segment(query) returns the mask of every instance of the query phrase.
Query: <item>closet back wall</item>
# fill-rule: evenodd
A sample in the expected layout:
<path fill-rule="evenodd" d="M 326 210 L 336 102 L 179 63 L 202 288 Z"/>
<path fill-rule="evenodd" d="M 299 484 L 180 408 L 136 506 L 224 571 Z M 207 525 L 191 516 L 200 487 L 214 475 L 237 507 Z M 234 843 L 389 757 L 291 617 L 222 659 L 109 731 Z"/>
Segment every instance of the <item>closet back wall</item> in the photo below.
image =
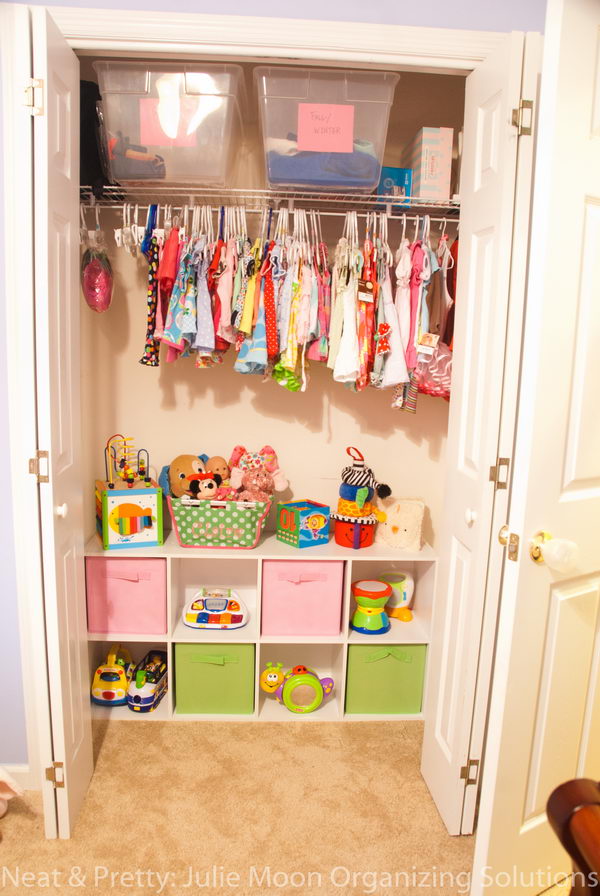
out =
<path fill-rule="evenodd" d="M 310 382 L 306 393 L 291 394 L 272 381 L 263 383 L 261 377 L 233 372 L 234 350 L 229 351 L 222 366 L 209 370 L 196 370 L 192 357 L 151 369 L 138 363 L 143 351 L 146 322 L 146 290 L 147 262 L 127 255 L 123 249 L 111 252 L 115 285 L 112 308 L 100 315 L 82 307 L 82 387 L 85 512 L 88 538 L 93 532 L 95 515 L 93 483 L 103 472 L 103 447 L 108 437 L 117 432 L 134 436 L 137 444 L 150 450 L 152 466 L 161 467 L 179 453 L 227 454 L 238 442 L 254 450 L 270 443 L 277 451 L 292 488 L 282 497 L 309 498 L 335 504 L 341 468 L 346 463 L 345 446 L 359 446 L 380 480 L 389 483 L 396 497 L 423 497 L 432 512 L 425 537 L 431 540 L 440 518 L 444 472 L 444 450 L 449 405 L 441 399 L 420 396 L 416 416 L 390 408 L 391 392 L 369 389 L 359 395 L 332 381 L 330 370 L 316 362 L 310 365 Z M 102 224 L 109 235 L 119 219 L 114 213 L 102 212 Z"/>

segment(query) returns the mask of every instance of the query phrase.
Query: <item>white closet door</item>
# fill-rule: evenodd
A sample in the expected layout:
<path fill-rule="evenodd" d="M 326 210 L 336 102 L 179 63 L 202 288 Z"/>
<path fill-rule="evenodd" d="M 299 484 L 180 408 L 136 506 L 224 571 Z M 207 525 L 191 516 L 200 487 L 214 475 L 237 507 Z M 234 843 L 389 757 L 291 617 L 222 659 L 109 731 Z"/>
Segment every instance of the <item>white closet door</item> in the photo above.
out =
<path fill-rule="evenodd" d="M 52 732 L 55 762 L 63 763 L 64 786 L 55 789 L 59 837 L 69 837 L 89 783 L 93 769 L 86 629 L 80 431 L 79 345 L 79 249 L 78 218 L 79 171 L 79 62 L 44 8 L 32 7 L 33 77 L 43 80 L 44 112 L 34 117 L 35 283 L 35 326 L 38 404 L 38 446 L 49 453 L 49 482 L 40 485 L 42 550 Z"/>
<path fill-rule="evenodd" d="M 600 779 L 600 443 L 598 384 L 600 380 L 600 329 L 598 263 L 600 244 L 600 6 L 596 0 L 549 0 L 546 26 L 532 225 L 532 237 L 519 417 L 509 526 L 521 538 L 518 561 L 505 560 L 498 642 L 478 828 L 473 895 L 484 892 L 483 883 L 499 874 L 508 873 L 502 893 L 535 894 L 549 886 L 554 875 L 570 871 L 570 862 L 547 823 L 544 807 L 551 792 L 558 784 L 578 776 Z M 529 556 L 529 539 L 542 529 L 579 545 L 579 559 L 563 574 L 547 564 L 535 564 Z M 566 169 L 570 175 L 564 189 L 556 187 Z"/>
<path fill-rule="evenodd" d="M 488 573 L 488 560 L 495 493 L 489 470 L 496 462 L 500 422 L 508 307 L 509 303 L 518 138 L 516 128 L 511 125 L 512 109 L 519 106 L 523 66 L 524 34 L 514 33 L 467 78 L 461 188 L 461 219 L 452 386 L 447 453 L 447 473 L 444 520 L 436 541 L 445 547 L 439 565 L 425 707 L 425 730 L 421 770 L 450 834 L 471 833 L 474 826 L 475 800 L 465 805 L 465 782 L 460 769 L 481 756 L 469 754 Z"/>

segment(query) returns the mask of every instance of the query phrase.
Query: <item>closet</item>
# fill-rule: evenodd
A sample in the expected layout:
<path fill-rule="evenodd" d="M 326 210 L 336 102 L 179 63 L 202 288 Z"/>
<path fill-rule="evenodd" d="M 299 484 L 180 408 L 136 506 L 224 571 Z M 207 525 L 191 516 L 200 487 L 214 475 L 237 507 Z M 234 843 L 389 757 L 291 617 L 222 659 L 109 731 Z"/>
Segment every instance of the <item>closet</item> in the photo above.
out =
<path fill-rule="evenodd" d="M 407 40 L 398 51 L 378 31 L 378 43 L 358 49 L 341 33 L 338 53 L 326 50 L 325 37 L 295 33 L 292 46 L 280 37 L 279 53 L 249 32 L 230 50 L 208 33 L 174 37 L 178 25 L 153 18 L 142 38 L 121 40 L 107 23 L 100 40 L 67 13 L 61 25 L 80 61 L 44 8 L 32 10 L 34 68 L 44 85 L 44 114 L 34 118 L 33 150 L 36 167 L 36 384 L 24 373 L 27 388 L 37 388 L 39 449 L 50 451 L 48 488 L 39 487 L 51 714 L 55 756 L 60 756 L 68 786 L 55 791 L 48 782 L 44 795 L 49 814 L 56 799 L 60 836 L 67 836 L 92 772 L 88 722 L 90 673 L 112 639 L 87 631 L 83 558 L 103 555 L 94 536 L 94 480 L 102 473 L 102 447 L 111 433 L 125 430 L 150 451 L 152 464 L 159 467 L 181 451 L 225 453 L 238 441 L 255 450 L 267 441 L 276 448 L 295 495 L 334 504 L 346 445 L 357 444 L 381 479 L 391 482 L 396 497 L 423 497 L 429 510 L 425 528 L 426 547 L 418 554 L 400 555 L 381 546 L 354 553 L 331 544 L 318 556 L 345 566 L 340 631 L 334 636 L 288 639 L 260 635 L 260 587 L 266 564 L 285 558 L 301 564 L 309 555 L 281 545 L 269 533 L 256 551 L 226 554 L 185 550 L 169 538 L 163 547 L 124 552 L 120 556 L 167 560 L 166 631 L 154 637 L 133 633 L 128 642 L 136 647 L 184 644 L 179 617 L 184 598 L 195 584 L 221 584 L 225 573 L 243 591 L 256 614 L 254 627 L 230 640 L 254 646 L 256 680 L 266 660 L 293 661 L 289 647 L 296 640 L 308 662 L 333 674 L 338 688 L 324 718 L 352 720 L 344 708 L 348 648 L 362 645 L 356 633 L 349 634 L 350 582 L 382 568 L 409 569 L 418 583 L 414 634 L 388 639 L 390 646 L 426 646 L 422 710 L 407 714 L 425 720 L 423 773 L 451 833 L 473 831 L 478 785 L 472 771 L 482 754 L 501 562 L 490 555 L 490 533 L 504 521 L 506 500 L 501 459 L 511 455 L 517 375 L 504 356 L 518 357 L 526 250 L 512 235 L 527 231 L 533 141 L 509 122 L 523 95 L 536 95 L 540 43 L 523 35 L 452 37 L 438 57 L 423 28 L 421 47 Z M 290 395 L 273 383 L 234 374 L 229 359 L 219 370 L 197 370 L 186 359 L 151 370 L 137 363 L 144 339 L 146 264 L 112 248 L 116 293 L 109 314 L 95 317 L 82 303 L 78 276 L 79 184 L 76 179 L 78 83 L 94 59 L 151 56 L 240 62 L 250 86 L 254 59 L 349 67 L 374 66 L 400 73 L 384 161 L 397 165 L 399 149 L 420 126 L 444 125 L 465 131 L 459 202 L 432 213 L 434 233 L 443 223 L 453 235 L 460 216 L 461 243 L 451 404 L 422 395 L 415 417 L 392 411 L 387 391 L 348 392 L 316 363 L 306 392 Z M 261 187 L 255 101 L 249 98 L 244 123 L 248 145 L 235 186 L 242 191 Z M 290 719 L 278 705 L 265 701 L 256 688 L 250 715 L 256 720 Z M 122 198 L 101 201 L 100 222 L 107 234 L 119 226 Z M 330 247 L 339 234 L 340 222 L 324 198 L 322 219 Z M 169 202 L 202 204 L 202 190 L 172 190 Z M 157 718 L 178 718 L 175 685 L 161 705 Z M 402 220 L 391 217 L 390 243 L 397 247 Z M 16 17 L 14 33 L 26 34 L 29 25 Z M 148 192 L 126 199 L 147 205 Z M 31 84 L 34 103 L 40 105 L 39 85 Z M 214 205 L 229 204 L 226 189 Z M 412 226 L 420 208 L 409 208 Z"/>
<path fill-rule="evenodd" d="M 243 63 L 242 145 L 235 148 L 242 158 L 231 187 L 215 188 L 159 182 L 108 189 L 95 207 L 84 199 L 84 213 L 91 226 L 98 220 L 107 238 L 116 287 L 113 304 L 107 314 L 95 315 L 81 309 L 82 406 L 96 409 L 82 418 L 84 482 L 97 479 L 105 435 L 125 429 L 150 450 L 152 464 L 160 467 L 182 451 L 228 454 L 236 441 L 257 450 L 264 442 L 274 446 L 295 498 L 306 496 L 335 508 L 346 445 L 356 443 L 380 478 L 392 482 L 397 497 L 422 497 L 429 508 L 424 549 L 400 555 L 383 543 L 352 554 L 332 541 L 326 549 L 295 551 L 274 539 L 274 507 L 259 547 L 250 551 L 198 551 L 180 547 L 172 531 L 161 548 L 112 552 L 107 557 L 139 557 L 140 570 L 148 557 L 166 559 L 166 627 L 154 635 L 90 633 L 90 674 L 105 659 L 112 640 L 122 642 L 136 657 L 152 646 L 168 651 L 172 684 L 159 709 L 149 719 L 201 720 L 207 718 L 287 720 L 288 715 L 259 689 L 258 679 L 267 662 L 299 660 L 335 680 L 334 696 L 319 711 L 302 716 L 299 721 L 375 719 L 383 716 L 370 710 L 347 712 L 357 701 L 346 690 L 348 664 L 373 651 L 373 639 L 350 631 L 351 582 L 392 569 L 412 573 L 419 596 L 413 624 L 395 627 L 384 639 L 386 644 L 402 647 L 418 669 L 411 686 L 390 718 L 422 718 L 425 657 L 430 638 L 437 557 L 435 546 L 442 510 L 448 404 L 422 395 L 415 417 L 391 408 L 393 390 L 354 392 L 335 382 L 325 363 L 310 362 L 306 392 L 289 393 L 272 380 L 233 372 L 234 353 L 230 350 L 219 368 L 196 370 L 193 358 L 184 358 L 152 368 L 138 364 L 145 324 L 146 258 L 115 246 L 112 232 L 121 226 L 122 206 L 114 197 L 123 196 L 132 207 L 126 210 L 142 224 L 149 201 L 173 206 L 173 215 L 186 203 L 210 203 L 215 227 L 221 203 L 244 204 L 251 242 L 258 233 L 263 203 L 274 207 L 273 229 L 278 208 L 316 208 L 331 258 L 342 229 L 346 210 L 358 210 L 361 243 L 368 213 L 378 213 L 382 205 L 368 195 L 315 193 L 312 198 L 299 190 L 264 190 L 264 152 L 260 137 L 253 64 Z M 303 564 L 318 561 L 322 572 L 339 569 L 342 581 L 336 630 L 327 634 L 270 634 L 261 622 L 266 579 L 276 569 L 302 575 Z M 185 708 L 178 696 L 187 691 L 188 670 L 175 659 L 183 646 L 205 643 L 226 651 L 232 643 L 244 645 L 254 658 L 253 701 L 243 680 L 237 681 L 242 711 L 215 715 Z M 384 162 L 399 158 L 401 149 L 424 122 L 422 109 L 427 108 L 428 120 L 458 131 L 463 127 L 464 77 L 403 72 L 392 108 Z M 192 631 L 181 622 L 182 607 L 200 585 L 230 585 L 241 595 L 250 612 L 251 624 L 230 633 Z M 389 244 L 397 248 L 403 231 L 413 235 L 430 212 L 433 244 L 445 232 L 456 235 L 460 203 L 455 200 L 438 206 L 415 205 L 389 221 Z M 84 489 L 86 555 L 97 564 L 103 552 L 94 531 L 94 495 Z M 92 707 L 93 718 L 137 719 L 127 708 Z M 81 77 L 87 79 L 105 64 L 84 56 L 80 59 Z"/>

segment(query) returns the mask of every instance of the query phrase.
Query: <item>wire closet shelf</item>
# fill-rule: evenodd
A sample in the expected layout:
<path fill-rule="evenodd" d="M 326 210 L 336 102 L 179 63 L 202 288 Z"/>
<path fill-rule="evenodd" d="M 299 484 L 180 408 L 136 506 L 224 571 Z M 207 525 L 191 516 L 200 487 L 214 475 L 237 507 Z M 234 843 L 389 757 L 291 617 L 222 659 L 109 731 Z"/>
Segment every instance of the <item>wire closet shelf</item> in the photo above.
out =
<path fill-rule="evenodd" d="M 266 208 L 277 210 L 282 207 L 314 209 L 327 216 L 343 217 L 349 209 L 355 211 L 360 215 L 385 212 L 391 218 L 399 218 L 414 211 L 421 215 L 440 215 L 430 220 L 458 219 L 461 204 L 458 199 L 435 201 L 425 198 L 342 192 L 317 192 L 292 190 L 244 189 L 213 187 L 203 187 L 196 184 L 181 184 L 131 183 L 126 186 L 112 185 L 103 188 L 102 197 L 97 200 L 90 186 L 82 186 L 80 193 L 81 202 L 88 207 L 122 209 L 124 203 L 137 205 L 141 209 L 151 203 L 167 204 L 180 208 L 197 205 L 212 205 L 215 211 L 224 206 L 242 206 L 250 213 L 260 213 Z"/>

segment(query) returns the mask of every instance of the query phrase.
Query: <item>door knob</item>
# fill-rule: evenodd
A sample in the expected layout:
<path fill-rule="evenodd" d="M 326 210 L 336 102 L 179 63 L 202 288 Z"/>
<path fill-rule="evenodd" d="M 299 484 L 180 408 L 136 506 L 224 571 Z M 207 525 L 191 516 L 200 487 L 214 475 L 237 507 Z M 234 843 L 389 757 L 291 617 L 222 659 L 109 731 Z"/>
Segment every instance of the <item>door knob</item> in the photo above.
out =
<path fill-rule="evenodd" d="M 501 528 L 498 533 L 498 541 L 502 546 L 506 546 L 508 543 L 509 530 L 509 526 L 505 524 Z"/>
<path fill-rule="evenodd" d="M 530 557 L 537 564 L 545 563 L 551 569 L 563 573 L 569 572 L 576 567 L 579 556 L 579 549 L 576 543 L 565 539 L 554 539 L 549 532 L 543 530 L 536 533 L 530 541 L 529 548 Z"/>
<path fill-rule="evenodd" d="M 67 517 L 68 510 L 68 506 L 65 502 L 62 505 L 56 506 L 55 510 L 56 516 L 63 518 Z"/>
<path fill-rule="evenodd" d="M 465 512 L 465 521 L 468 526 L 470 526 L 476 521 L 477 517 L 477 512 L 469 508 Z"/>

